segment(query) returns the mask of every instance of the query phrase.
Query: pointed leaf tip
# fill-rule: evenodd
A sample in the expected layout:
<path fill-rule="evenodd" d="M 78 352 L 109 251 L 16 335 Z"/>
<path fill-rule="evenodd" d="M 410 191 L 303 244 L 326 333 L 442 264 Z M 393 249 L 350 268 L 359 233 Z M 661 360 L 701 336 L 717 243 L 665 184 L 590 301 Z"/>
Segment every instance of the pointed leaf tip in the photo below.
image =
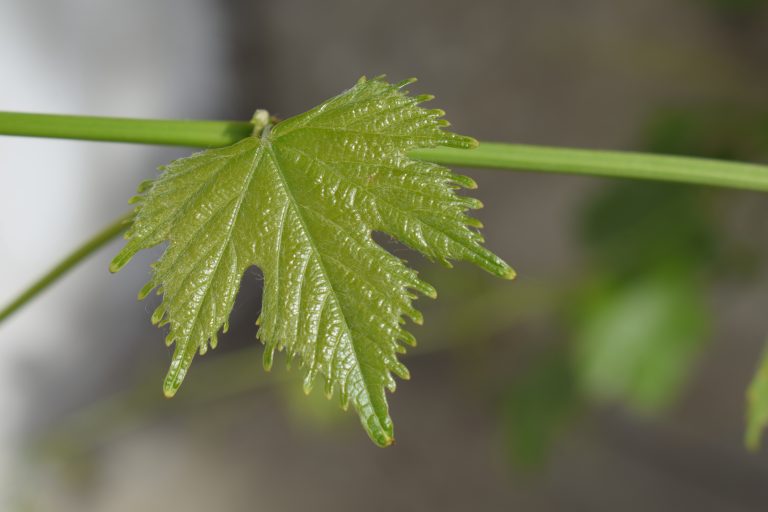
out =
<path fill-rule="evenodd" d="M 378 447 L 385 448 L 391 445 L 395 442 L 393 430 L 391 423 L 389 425 L 385 425 L 380 422 L 378 418 L 372 416 L 369 420 L 367 424 L 365 422 L 363 425 L 370 438 Z"/>
<path fill-rule="evenodd" d="M 163 383 L 163 393 L 166 398 L 173 398 L 179 389 L 183 380 L 186 375 L 187 371 L 183 366 L 183 364 L 179 361 L 173 361 Z"/>
<path fill-rule="evenodd" d="M 178 390 L 178 387 L 169 386 L 164 384 L 163 389 L 163 394 L 165 398 L 169 399 L 173 398 Z"/>
<path fill-rule="evenodd" d="M 471 150 L 475 149 L 479 146 L 479 142 L 475 139 L 471 137 L 452 134 L 448 134 L 448 136 L 440 143 L 449 147 L 466 150 Z"/>
<path fill-rule="evenodd" d="M 462 187 L 471 190 L 477 189 L 478 186 L 475 180 L 468 176 L 455 174 L 451 178 L 453 182 Z"/>
<path fill-rule="evenodd" d="M 401 81 L 393 86 L 397 89 L 401 89 L 418 81 L 418 79 L 414 77 L 412 77 Z M 384 77 L 384 75 L 381 75 L 382 80 Z"/>
<path fill-rule="evenodd" d="M 153 281 L 149 281 L 149 282 L 145 284 L 139 292 L 137 296 L 137 300 L 142 300 L 146 298 L 152 291 L 155 287 L 155 285 Z"/>
<path fill-rule="evenodd" d="M 109 269 L 109 273 L 116 273 L 120 271 L 128 262 L 131 258 L 126 258 L 119 254 L 110 262 Z"/>

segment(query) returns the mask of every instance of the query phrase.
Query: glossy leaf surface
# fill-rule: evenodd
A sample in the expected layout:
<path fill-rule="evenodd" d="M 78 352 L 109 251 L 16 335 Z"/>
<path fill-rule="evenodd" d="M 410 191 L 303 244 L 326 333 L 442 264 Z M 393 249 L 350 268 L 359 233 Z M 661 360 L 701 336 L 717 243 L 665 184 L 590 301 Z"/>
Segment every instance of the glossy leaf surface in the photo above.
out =
<path fill-rule="evenodd" d="M 140 250 L 169 242 L 140 298 L 157 288 L 164 298 L 152 318 L 154 323 L 171 325 L 167 343 L 176 343 L 172 363 L 164 384 L 165 395 L 172 396 L 185 378 L 195 354 L 216 346 L 218 332 L 225 330 L 244 271 L 255 264 L 264 272 L 264 292 L 258 337 L 266 346 L 263 363 L 269 369 L 275 350 L 284 350 L 303 367 L 305 390 L 309 391 L 318 375 L 323 378 L 328 397 L 338 388 L 342 404 L 352 403 L 372 440 L 382 446 L 392 443 L 394 434 L 384 390 L 396 388 L 392 374 L 408 379 L 408 371 L 396 358 L 415 338 L 402 327 L 404 315 L 420 324 L 422 315 L 412 306 L 416 291 L 433 298 L 437 292 L 402 261 L 379 246 L 371 238 L 372 231 L 384 232 L 434 261 L 466 260 L 498 276 L 512 278 L 513 270 L 483 246 L 478 222 L 465 213 L 481 206 L 479 201 L 454 193 L 460 187 L 474 188 L 473 181 L 437 165 L 408 158 L 407 151 L 441 145 L 471 149 L 477 141 L 444 131 L 443 111 L 420 108 L 419 104 L 430 96 L 409 97 L 401 88 L 412 81 L 391 85 L 380 79 L 362 79 L 351 89 L 305 113 L 279 123 L 228 147 L 204 151 L 170 163 L 157 179 L 140 187 L 135 223 L 126 235 L 128 242 L 111 264 L 116 272 Z"/>

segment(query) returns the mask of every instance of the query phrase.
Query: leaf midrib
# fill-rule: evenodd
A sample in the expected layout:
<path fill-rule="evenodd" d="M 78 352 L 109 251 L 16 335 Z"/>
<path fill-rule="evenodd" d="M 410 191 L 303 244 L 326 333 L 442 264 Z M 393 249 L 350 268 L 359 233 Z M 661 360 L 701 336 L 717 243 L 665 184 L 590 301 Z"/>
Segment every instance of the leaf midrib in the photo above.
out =
<path fill-rule="evenodd" d="M 323 262 L 322 254 L 317 247 L 301 211 L 300 206 L 288 184 L 284 173 L 280 166 L 280 162 L 269 140 L 262 140 L 263 151 L 268 151 L 275 166 L 276 174 L 291 206 L 294 211 L 306 237 L 308 244 L 315 255 L 321 272 L 329 286 L 329 294 L 337 304 L 341 313 L 344 330 L 350 341 L 350 345 L 355 361 L 355 365 L 363 380 L 368 401 L 370 403 L 382 431 L 385 430 L 382 420 L 378 416 L 378 412 L 371 395 L 370 389 L 371 385 L 362 364 L 354 342 L 355 338 L 352 333 L 346 318 L 346 313 Z"/>

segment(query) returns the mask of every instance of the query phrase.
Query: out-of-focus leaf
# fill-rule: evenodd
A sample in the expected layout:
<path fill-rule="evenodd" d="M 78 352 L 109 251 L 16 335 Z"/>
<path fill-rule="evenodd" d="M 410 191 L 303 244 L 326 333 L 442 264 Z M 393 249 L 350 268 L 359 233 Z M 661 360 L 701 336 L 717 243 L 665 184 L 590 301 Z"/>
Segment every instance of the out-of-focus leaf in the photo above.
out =
<path fill-rule="evenodd" d="M 647 142 L 646 149 L 653 152 L 687 155 L 694 155 L 713 158 L 743 160 L 751 160 L 758 156 L 768 154 L 768 111 L 736 105 L 707 105 L 699 107 L 681 107 L 660 109 L 652 118 L 647 129 Z M 768 0 L 745 0 L 738 2 L 719 0 L 708 1 L 735 4 L 751 2 L 768 5 Z"/>
<path fill-rule="evenodd" d="M 704 2 L 726 13 L 743 14 L 750 13 L 759 8 L 768 5 L 768 1 L 764 0 L 704 0 Z"/>
<path fill-rule="evenodd" d="M 677 396 L 689 368 L 704 340 L 709 329 L 707 308 L 703 300 L 702 273 L 715 261 L 716 251 L 707 192 L 693 187 L 632 182 L 623 182 L 612 187 L 590 205 L 586 212 L 583 228 L 584 238 L 594 269 L 587 293 L 577 297 L 573 335 L 574 373 L 585 398 L 601 402 L 618 401 L 633 409 L 645 412 L 660 410 Z"/>
<path fill-rule="evenodd" d="M 541 465 L 546 459 L 557 436 L 566 425 L 578 407 L 579 400 L 572 370 L 566 352 L 562 350 L 557 350 L 543 356 L 532 364 L 509 388 L 504 401 L 504 417 L 506 440 L 512 460 L 522 468 L 533 468 Z"/>
<path fill-rule="evenodd" d="M 586 209 L 582 229 L 583 238 L 592 260 L 600 273 L 620 278 L 629 277 L 661 266 L 666 267 L 673 263 L 680 268 L 698 268 L 712 260 L 715 254 L 715 236 L 712 229 L 706 192 L 694 187 L 675 185 L 638 182 L 621 182 L 612 186 L 595 199 Z"/>
<path fill-rule="evenodd" d="M 747 393 L 747 427 L 745 441 L 749 449 L 755 451 L 759 448 L 763 431 L 768 424 L 768 348 L 766 348 L 763 354 L 756 373 L 751 383 Z"/>
<path fill-rule="evenodd" d="M 768 157 L 768 112 L 760 108 L 709 105 L 702 108 L 665 109 L 659 112 L 651 124 L 649 132 L 649 149 L 658 152 L 688 154 L 718 158 L 746 160 L 756 160 Z M 747 393 L 747 425 L 745 440 L 748 447 L 754 450 L 758 449 L 763 429 L 768 423 L 768 349 Z M 755 8 L 768 5 L 768 0 L 706 0 L 711 4 L 733 14 L 750 13 Z M 731 252 L 720 264 L 725 263 L 727 271 L 731 274 L 754 271 L 753 264 L 748 253 Z"/>
<path fill-rule="evenodd" d="M 642 411 L 654 411 L 663 407 L 676 397 L 692 360 L 706 338 L 709 328 L 707 309 L 703 303 L 701 286 L 684 272 L 667 270 L 625 283 L 605 287 L 594 293 L 585 306 L 581 320 L 576 332 L 574 352 L 576 377 L 582 391 L 587 397 L 600 401 L 621 401 L 634 409 Z"/>
<path fill-rule="evenodd" d="M 677 396 L 691 365 L 709 330 L 708 311 L 703 299 L 705 289 L 702 277 L 718 258 L 708 190 L 696 187 L 636 182 L 622 182 L 611 186 L 593 201 L 586 210 L 582 227 L 583 237 L 593 269 L 585 294 L 575 296 L 573 333 L 574 373 L 586 400 L 617 401 L 633 409 L 645 412 L 660 410 Z M 674 153 L 678 141 L 660 138 L 651 143 L 657 150 Z"/>

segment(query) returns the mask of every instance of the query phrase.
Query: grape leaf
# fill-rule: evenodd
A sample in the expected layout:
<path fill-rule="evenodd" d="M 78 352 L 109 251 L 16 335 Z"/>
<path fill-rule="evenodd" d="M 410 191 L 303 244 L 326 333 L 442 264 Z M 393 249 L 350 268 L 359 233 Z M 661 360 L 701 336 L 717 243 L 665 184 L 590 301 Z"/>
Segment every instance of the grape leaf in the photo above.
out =
<path fill-rule="evenodd" d="M 142 184 L 134 201 L 139 202 L 134 223 L 126 235 L 128 241 L 109 267 L 116 272 L 139 251 L 167 241 L 166 251 L 154 265 L 152 278 L 139 294 L 140 299 L 156 288 L 164 297 L 151 319 L 158 325 L 171 324 L 166 342 L 175 345 L 172 363 L 163 385 L 166 396 L 174 396 L 197 354 L 216 346 L 218 331 L 225 331 L 243 273 L 254 264 L 264 273 L 264 296 L 257 337 L 265 344 L 264 366 L 270 368 L 275 350 L 286 350 L 289 360 L 297 356 L 305 374 L 304 387 L 308 393 L 318 373 L 324 380 L 329 399 L 337 387 L 343 407 L 351 401 L 371 439 L 381 447 L 393 443 L 393 428 L 384 391 L 396 389 L 392 373 L 407 380 L 409 372 L 397 358 L 415 338 L 402 327 L 404 315 L 419 324 L 423 318 L 412 304 L 417 292 L 434 298 L 437 292 L 402 261 L 371 240 L 372 231 L 384 232 L 435 261 L 467 260 L 498 276 L 510 278 L 515 274 L 507 264 L 481 245 L 480 223 L 465 213 L 481 206 L 480 201 L 454 193 L 460 187 L 475 188 L 474 181 L 435 164 L 409 159 L 408 150 L 443 145 L 468 149 L 478 145 L 474 139 L 444 131 L 443 111 L 420 108 L 419 104 L 432 96 L 408 96 L 403 87 L 414 80 L 392 85 L 379 78 L 360 80 L 354 87 L 307 112 L 281 122 L 228 147 L 204 151 L 170 163 L 156 180 Z"/>

